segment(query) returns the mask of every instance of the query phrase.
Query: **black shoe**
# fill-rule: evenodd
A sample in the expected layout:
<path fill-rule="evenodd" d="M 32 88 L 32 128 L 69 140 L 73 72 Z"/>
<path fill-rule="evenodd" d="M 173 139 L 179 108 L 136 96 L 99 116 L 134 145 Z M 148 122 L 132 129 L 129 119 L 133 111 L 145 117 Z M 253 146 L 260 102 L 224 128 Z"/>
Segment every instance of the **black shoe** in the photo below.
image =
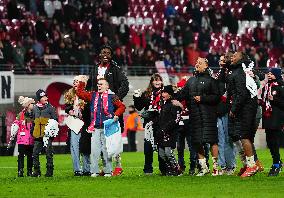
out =
<path fill-rule="evenodd" d="M 27 176 L 32 176 L 32 170 L 28 170 L 27 172 Z"/>
<path fill-rule="evenodd" d="M 18 177 L 24 177 L 24 172 L 21 168 L 18 172 Z"/>
<path fill-rule="evenodd" d="M 189 170 L 189 174 L 190 176 L 194 176 L 195 174 L 195 169 L 191 169 L 193 170 Z"/>
<path fill-rule="evenodd" d="M 272 165 L 270 170 L 268 176 L 278 176 L 282 168 L 282 163 L 278 163 L 280 164 L 274 164 Z"/>
<path fill-rule="evenodd" d="M 47 170 L 46 175 L 45 173 L 45 177 L 53 177 L 53 170 Z"/>
<path fill-rule="evenodd" d="M 84 172 L 83 171 L 82 176 L 91 176 L 91 172 Z"/>
<path fill-rule="evenodd" d="M 41 175 L 41 171 L 39 170 L 35 170 L 32 175 L 32 177 L 40 177 Z"/>
<path fill-rule="evenodd" d="M 82 176 L 82 173 L 79 171 L 75 171 L 74 174 L 74 176 Z"/>

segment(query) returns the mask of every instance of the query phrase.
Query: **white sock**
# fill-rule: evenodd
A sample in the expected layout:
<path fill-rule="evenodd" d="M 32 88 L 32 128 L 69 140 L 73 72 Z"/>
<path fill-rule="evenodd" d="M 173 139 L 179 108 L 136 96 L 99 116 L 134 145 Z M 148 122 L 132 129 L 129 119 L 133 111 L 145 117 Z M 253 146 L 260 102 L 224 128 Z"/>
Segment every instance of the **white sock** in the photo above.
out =
<path fill-rule="evenodd" d="M 116 169 L 117 168 L 122 168 L 121 159 L 120 153 L 119 155 L 115 156 Z"/>
<path fill-rule="evenodd" d="M 213 165 L 213 169 L 218 169 L 218 158 L 216 157 L 212 157 Z"/>
<path fill-rule="evenodd" d="M 206 158 L 202 158 L 204 159 L 198 159 L 199 163 L 200 164 L 202 169 L 207 169 Z"/>
<path fill-rule="evenodd" d="M 246 157 L 247 164 L 250 168 L 251 167 L 255 166 L 254 155 L 250 156 L 252 157 Z"/>

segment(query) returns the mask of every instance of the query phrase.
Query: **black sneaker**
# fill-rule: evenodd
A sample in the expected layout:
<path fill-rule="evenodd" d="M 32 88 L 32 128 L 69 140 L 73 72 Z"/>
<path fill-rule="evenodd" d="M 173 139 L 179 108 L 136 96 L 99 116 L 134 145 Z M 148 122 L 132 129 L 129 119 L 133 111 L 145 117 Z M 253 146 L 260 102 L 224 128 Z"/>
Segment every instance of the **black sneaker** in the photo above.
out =
<path fill-rule="evenodd" d="M 32 177 L 40 177 L 41 175 L 41 171 L 35 170 L 32 175 Z"/>
<path fill-rule="evenodd" d="M 282 164 L 280 163 L 278 164 L 274 164 L 272 165 L 270 170 L 268 176 L 278 176 L 281 171 L 282 167 Z"/>
<path fill-rule="evenodd" d="M 82 173 L 79 171 L 75 171 L 74 174 L 74 176 L 82 176 Z"/>
<path fill-rule="evenodd" d="M 19 170 L 18 173 L 18 177 L 24 177 L 24 171 L 23 170 Z"/>
<path fill-rule="evenodd" d="M 45 175 L 45 177 L 53 177 L 53 170 L 51 169 L 49 170 L 48 168 L 47 171 Z"/>
<path fill-rule="evenodd" d="M 84 172 L 83 171 L 82 176 L 91 176 L 91 172 Z"/>
<path fill-rule="evenodd" d="M 27 176 L 32 176 L 32 170 L 28 170 L 27 172 Z"/>
<path fill-rule="evenodd" d="M 195 174 L 195 169 L 190 169 L 189 171 L 189 175 L 192 176 L 196 175 Z"/>

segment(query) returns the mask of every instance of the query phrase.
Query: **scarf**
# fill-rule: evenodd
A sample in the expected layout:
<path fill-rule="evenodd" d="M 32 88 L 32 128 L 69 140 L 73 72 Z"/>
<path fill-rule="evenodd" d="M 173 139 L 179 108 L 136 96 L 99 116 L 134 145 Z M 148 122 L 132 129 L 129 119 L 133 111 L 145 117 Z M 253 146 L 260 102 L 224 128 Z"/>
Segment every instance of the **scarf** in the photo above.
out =
<path fill-rule="evenodd" d="M 271 83 L 267 83 L 264 88 L 264 90 L 262 102 L 264 110 L 264 114 L 263 112 L 264 117 L 268 118 L 269 117 L 272 115 L 272 107 L 270 103 L 269 96 L 273 94 L 272 92 L 271 94 L 272 87 L 277 86 L 278 86 L 278 83 L 277 82 L 273 82 Z"/>
<path fill-rule="evenodd" d="M 35 105 L 38 106 L 40 108 L 42 108 L 49 103 L 43 104 L 39 102 Z"/>
<path fill-rule="evenodd" d="M 110 115 L 108 111 L 108 91 L 106 91 L 101 94 L 100 95 L 97 91 L 96 96 L 94 102 L 94 103 L 93 119 L 87 131 L 90 133 L 95 131 L 96 117 L 98 105 L 99 96 L 100 97 L 102 98 L 102 108 L 104 112 L 105 115 L 109 117 Z"/>
<path fill-rule="evenodd" d="M 153 91 L 151 95 L 150 107 L 148 108 L 151 109 L 160 110 L 161 108 L 160 100 L 161 98 L 161 91 L 160 89 L 157 91 Z"/>
<path fill-rule="evenodd" d="M 242 65 L 243 69 L 246 75 L 246 87 L 249 91 L 252 99 L 253 98 L 258 95 L 257 86 L 255 81 L 251 76 L 252 72 L 253 74 L 252 68 L 254 67 L 254 63 L 252 61 L 248 66 L 248 68 L 243 62 Z"/>

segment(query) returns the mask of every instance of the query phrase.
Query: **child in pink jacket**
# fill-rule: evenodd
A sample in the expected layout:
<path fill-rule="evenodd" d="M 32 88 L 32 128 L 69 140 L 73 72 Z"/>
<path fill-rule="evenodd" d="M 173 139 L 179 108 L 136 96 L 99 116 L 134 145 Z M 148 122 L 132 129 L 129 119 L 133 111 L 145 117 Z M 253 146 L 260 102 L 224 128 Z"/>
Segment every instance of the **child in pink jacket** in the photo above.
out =
<path fill-rule="evenodd" d="M 31 176 L 32 174 L 32 170 L 33 162 L 32 157 L 34 140 L 31 133 L 32 129 L 33 120 L 32 119 L 32 114 L 33 104 L 35 103 L 34 99 L 26 97 L 20 96 L 18 100 L 19 103 L 23 106 L 23 110 L 19 113 L 11 128 L 11 136 L 10 140 L 12 141 L 17 135 L 18 153 L 18 177 L 23 177 L 24 175 L 24 160 L 25 154 L 27 157 L 27 176 Z"/>

